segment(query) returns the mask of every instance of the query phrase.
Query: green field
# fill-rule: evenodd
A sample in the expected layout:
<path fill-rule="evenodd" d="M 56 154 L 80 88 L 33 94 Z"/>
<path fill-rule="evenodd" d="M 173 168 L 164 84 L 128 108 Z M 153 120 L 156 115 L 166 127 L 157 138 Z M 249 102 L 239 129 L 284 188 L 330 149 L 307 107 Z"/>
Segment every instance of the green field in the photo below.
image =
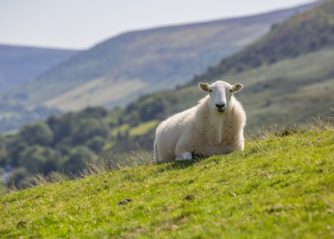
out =
<path fill-rule="evenodd" d="M 140 136 L 148 133 L 149 131 L 153 129 L 158 125 L 159 121 L 155 120 L 153 120 L 141 124 L 135 127 L 130 130 L 129 134 L 131 137 Z"/>
<path fill-rule="evenodd" d="M 217 156 L 190 163 L 172 163 L 157 165 L 148 165 L 122 169 L 109 172 L 101 172 L 83 179 L 71 181 L 62 181 L 50 184 L 43 184 L 34 188 L 8 193 L 0 197 L 0 235 L 4 238 L 36 238 L 40 237 L 55 238 L 233 238 L 334 238 L 334 129 L 329 127 L 296 133 L 285 131 L 285 136 L 269 133 L 248 141 L 244 153 L 238 152 L 223 156 Z"/>

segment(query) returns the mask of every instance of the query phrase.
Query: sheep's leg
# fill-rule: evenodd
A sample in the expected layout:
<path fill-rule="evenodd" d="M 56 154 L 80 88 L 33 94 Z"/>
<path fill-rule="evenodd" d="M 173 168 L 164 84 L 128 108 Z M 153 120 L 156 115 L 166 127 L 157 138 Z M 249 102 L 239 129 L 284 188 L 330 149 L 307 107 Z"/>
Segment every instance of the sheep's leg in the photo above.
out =
<path fill-rule="evenodd" d="M 157 143 L 155 139 L 154 143 L 154 147 L 153 145 L 154 149 L 154 161 L 158 163 L 159 161 L 160 163 L 158 149 L 157 147 Z"/>
<path fill-rule="evenodd" d="M 194 159 L 192 157 L 192 153 L 190 152 L 183 152 L 185 153 L 181 153 L 177 155 L 176 160 L 177 161 L 186 161 Z"/>
<path fill-rule="evenodd" d="M 183 137 L 182 138 L 181 137 L 176 145 L 175 151 L 176 159 L 174 160 L 179 161 L 188 161 L 193 159 L 192 154 L 192 153 L 189 146 L 190 142 L 189 138 Z"/>

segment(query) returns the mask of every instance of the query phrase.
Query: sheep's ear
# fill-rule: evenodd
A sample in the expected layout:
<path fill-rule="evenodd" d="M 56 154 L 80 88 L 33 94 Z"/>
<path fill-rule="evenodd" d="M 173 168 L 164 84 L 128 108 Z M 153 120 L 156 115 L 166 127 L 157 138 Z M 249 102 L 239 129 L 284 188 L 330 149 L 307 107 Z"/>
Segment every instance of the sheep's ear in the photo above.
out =
<path fill-rule="evenodd" d="M 208 83 L 201 83 L 203 82 L 199 83 L 199 88 L 204 91 L 207 92 L 211 92 L 210 87 Z"/>
<path fill-rule="evenodd" d="M 241 83 L 237 83 L 233 85 L 232 84 L 231 92 L 234 93 L 238 92 L 239 91 L 243 88 L 243 85 Z"/>

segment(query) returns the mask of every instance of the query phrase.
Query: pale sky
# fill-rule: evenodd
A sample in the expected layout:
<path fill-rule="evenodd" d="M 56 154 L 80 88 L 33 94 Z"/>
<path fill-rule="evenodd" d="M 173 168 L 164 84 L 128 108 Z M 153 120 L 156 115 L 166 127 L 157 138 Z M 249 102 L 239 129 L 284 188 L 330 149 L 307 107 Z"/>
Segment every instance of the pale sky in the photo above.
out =
<path fill-rule="evenodd" d="M 0 0 L 0 44 L 12 44 L 49 47 L 82 49 L 87 48 L 103 40 L 127 31 L 162 26 L 189 23 L 255 14 L 299 5 L 313 1 L 311 0 Z"/>

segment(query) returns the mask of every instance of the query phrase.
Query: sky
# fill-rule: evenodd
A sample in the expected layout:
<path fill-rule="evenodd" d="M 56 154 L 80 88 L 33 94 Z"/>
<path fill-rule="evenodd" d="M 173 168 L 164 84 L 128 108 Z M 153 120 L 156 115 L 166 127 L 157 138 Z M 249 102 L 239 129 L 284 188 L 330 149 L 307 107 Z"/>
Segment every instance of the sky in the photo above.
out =
<path fill-rule="evenodd" d="M 313 1 L 310 0 L 199 0 L 0 0 L 0 44 L 22 45 L 76 49 L 84 49 L 113 36 L 132 30 L 136 30 L 162 26 L 211 20 L 250 15 L 299 5 Z"/>

